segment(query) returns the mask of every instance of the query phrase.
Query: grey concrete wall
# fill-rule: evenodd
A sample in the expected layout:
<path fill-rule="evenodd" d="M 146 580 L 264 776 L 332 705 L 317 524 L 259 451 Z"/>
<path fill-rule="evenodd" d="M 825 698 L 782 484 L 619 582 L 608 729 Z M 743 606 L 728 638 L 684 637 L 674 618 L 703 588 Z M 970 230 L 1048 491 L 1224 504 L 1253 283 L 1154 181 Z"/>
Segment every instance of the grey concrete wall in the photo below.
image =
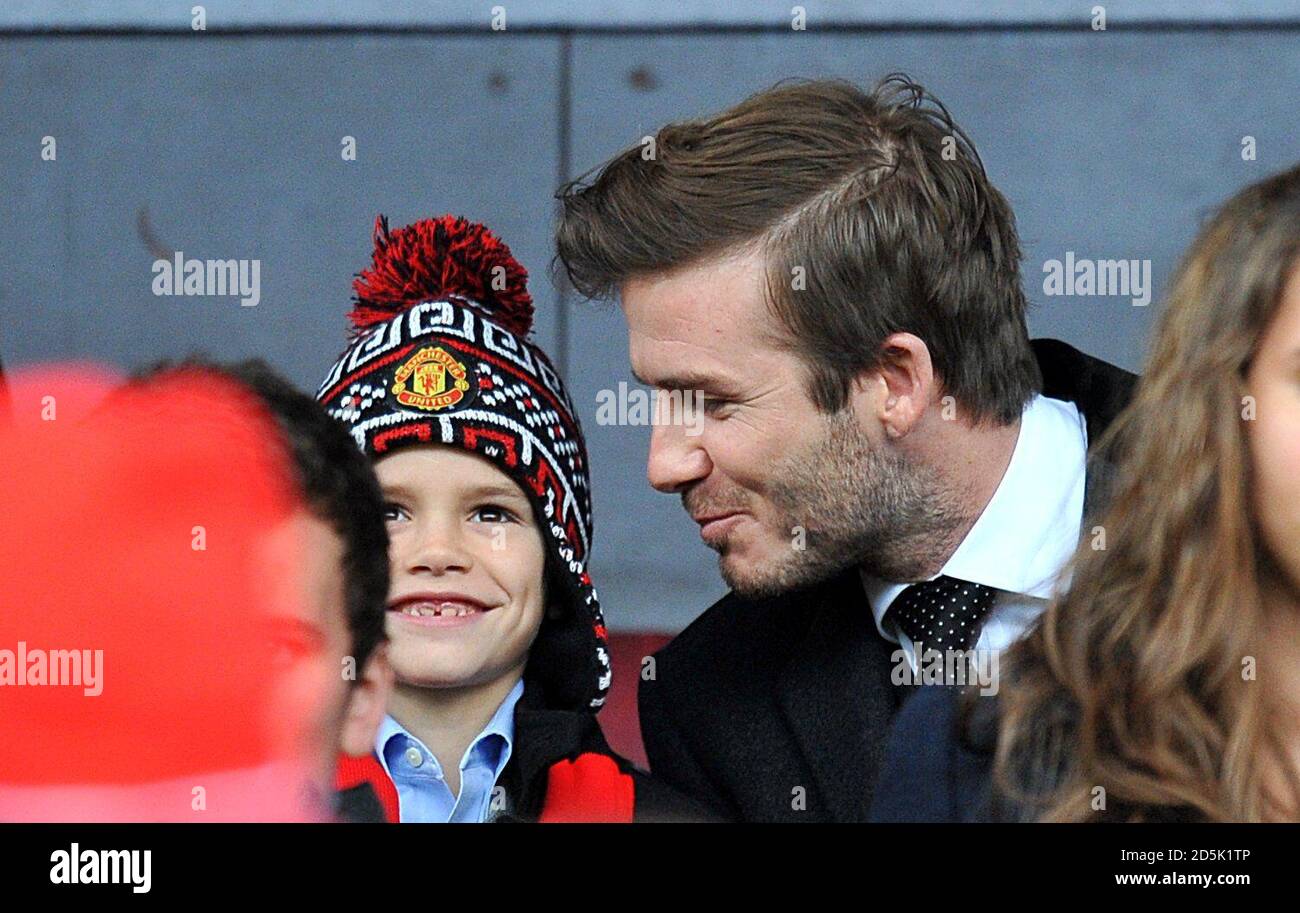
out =
<path fill-rule="evenodd" d="M 430 27 L 456 29 L 482 29 L 495 19 L 499 28 L 555 28 L 611 30 L 642 27 L 742 27 L 786 25 L 796 7 L 802 10 L 811 26 L 962 25 L 1086 24 L 1095 6 L 1102 5 L 1115 22 L 1293 22 L 1299 13 L 1295 0 L 1025 0 L 779 0 L 516 0 L 217 0 L 7 0 L 0 8 L 0 28 L 188 28 L 193 5 L 203 6 L 211 28 L 310 27 Z"/>
<path fill-rule="evenodd" d="M 351 275 L 367 262 L 371 221 L 382 210 L 396 223 L 453 210 L 496 227 L 532 273 L 540 340 L 565 365 L 592 447 L 597 537 L 592 571 L 613 627 L 679 629 L 723 591 L 713 560 L 674 498 L 653 494 L 643 479 L 647 428 L 597 426 L 596 393 L 631 380 L 618 310 L 566 299 L 549 281 L 554 187 L 670 119 L 716 109 L 787 76 L 837 75 L 865 82 L 902 68 L 935 91 L 975 140 L 994 179 L 1015 203 L 1027 252 L 1025 270 L 1035 335 L 1054 335 L 1128 367 L 1138 367 L 1159 302 L 1141 308 L 1122 298 L 1048 298 L 1042 293 L 1042 263 L 1072 250 L 1078 257 L 1151 259 L 1158 291 L 1207 209 L 1239 186 L 1300 159 L 1300 32 L 1294 23 L 1241 27 L 1265 14 L 1286 21 L 1292 4 L 1192 4 L 1183 8 L 1219 25 L 1159 24 L 1160 3 L 1144 8 L 1156 20 L 1139 29 L 1116 27 L 1114 19 L 1137 4 L 1113 4 L 1111 28 L 1094 33 L 1076 4 L 1032 3 L 1018 26 L 1008 4 L 980 4 L 1007 27 L 848 27 L 826 33 L 724 28 L 621 33 L 609 24 L 644 25 L 650 5 L 614 4 L 623 19 L 571 15 L 564 29 L 541 28 L 561 16 L 534 9 L 536 29 L 513 33 L 347 31 L 137 32 L 191 4 L 120 4 L 123 32 L 36 36 L 29 29 L 95 24 L 67 4 L 16 3 L 0 13 L 0 144 L 0 353 L 8 365 L 84 356 L 128 367 L 198 348 L 220 357 L 263 355 L 305 388 L 313 386 L 343 343 Z M 232 298 L 158 298 L 150 292 L 155 247 L 204 258 L 260 258 L 263 298 L 249 309 Z M 209 11 L 242 7 L 252 23 L 267 4 L 208 4 Z M 357 138 L 357 161 L 339 156 L 343 135 Z M 44 136 L 57 138 L 57 161 L 40 159 Z M 1241 141 L 1254 136 L 1257 160 L 1242 160 Z M 1023 27 L 1068 15 L 1074 26 Z M 345 17 L 342 4 L 324 4 L 322 15 Z M 467 17 L 485 7 L 452 4 Z"/>

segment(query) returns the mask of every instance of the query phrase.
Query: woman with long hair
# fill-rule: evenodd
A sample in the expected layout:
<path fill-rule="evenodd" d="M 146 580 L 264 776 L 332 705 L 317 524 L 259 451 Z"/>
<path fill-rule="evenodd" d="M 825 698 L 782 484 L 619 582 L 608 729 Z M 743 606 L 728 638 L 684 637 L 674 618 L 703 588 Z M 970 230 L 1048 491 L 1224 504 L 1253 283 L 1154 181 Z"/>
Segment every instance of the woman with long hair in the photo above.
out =
<path fill-rule="evenodd" d="M 1236 193 L 1202 228 L 1175 277 L 1135 399 L 1093 451 L 1118 466 L 1106 511 L 1086 527 L 1068 585 L 1028 636 L 1001 656 L 1001 685 L 995 698 L 929 687 L 911 701 L 898 718 L 872 812 L 877 820 L 1260 821 L 1300 819 L 1300 166 Z"/>

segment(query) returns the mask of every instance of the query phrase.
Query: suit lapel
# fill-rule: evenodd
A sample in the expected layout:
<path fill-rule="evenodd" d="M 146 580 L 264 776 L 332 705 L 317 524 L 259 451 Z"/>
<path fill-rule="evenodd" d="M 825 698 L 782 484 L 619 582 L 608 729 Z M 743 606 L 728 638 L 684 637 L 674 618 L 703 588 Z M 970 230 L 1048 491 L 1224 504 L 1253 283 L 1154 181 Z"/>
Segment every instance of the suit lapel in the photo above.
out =
<path fill-rule="evenodd" d="M 801 605 L 790 606 L 795 611 L 811 613 L 810 624 L 778 679 L 778 700 L 786 721 L 816 782 L 817 793 L 825 799 L 831 817 L 838 821 L 866 821 L 873 786 L 883 751 L 883 744 L 894 709 L 894 697 L 889 680 L 889 645 L 876 632 L 856 568 L 807 593 Z"/>
<path fill-rule="evenodd" d="M 1088 355 L 1058 340 L 1036 338 L 1031 344 L 1043 378 L 1043 396 L 1073 402 L 1083 415 L 1087 429 L 1089 445 L 1088 469 L 1085 479 L 1084 520 L 1097 516 L 1106 506 L 1116 473 L 1113 455 L 1097 446 L 1108 428 L 1131 400 L 1138 379 L 1136 375 Z"/>

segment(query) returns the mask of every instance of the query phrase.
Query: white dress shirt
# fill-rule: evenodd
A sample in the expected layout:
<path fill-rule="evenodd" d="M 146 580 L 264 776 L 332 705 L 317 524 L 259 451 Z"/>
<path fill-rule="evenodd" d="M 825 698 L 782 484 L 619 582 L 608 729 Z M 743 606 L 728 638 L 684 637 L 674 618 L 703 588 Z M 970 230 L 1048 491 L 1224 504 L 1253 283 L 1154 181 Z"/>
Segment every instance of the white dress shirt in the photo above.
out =
<path fill-rule="evenodd" d="M 1058 583 L 1066 583 L 1062 571 L 1078 545 L 1083 512 L 1087 441 L 1086 423 L 1073 403 L 1036 395 L 1024 410 L 1014 451 L 1001 481 L 981 515 L 938 574 L 985 585 L 998 590 L 974 648 L 978 650 L 1001 650 L 1021 636 L 1047 605 Z M 885 614 L 909 583 L 886 581 L 862 572 L 862 582 L 879 632 L 887 641 L 900 644 L 914 671 L 918 664 L 913 643 Z"/>

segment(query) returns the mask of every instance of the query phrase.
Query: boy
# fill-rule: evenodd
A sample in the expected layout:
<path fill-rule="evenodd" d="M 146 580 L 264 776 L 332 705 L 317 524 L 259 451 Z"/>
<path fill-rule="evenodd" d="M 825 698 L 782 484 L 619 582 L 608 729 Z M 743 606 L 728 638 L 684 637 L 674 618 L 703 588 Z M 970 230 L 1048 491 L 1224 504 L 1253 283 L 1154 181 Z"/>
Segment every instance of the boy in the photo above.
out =
<path fill-rule="evenodd" d="M 397 683 L 371 757 L 339 762 L 339 788 L 370 782 L 381 797 L 387 821 L 481 822 L 486 820 L 617 821 L 700 818 L 699 809 L 611 751 L 595 718 L 611 679 L 603 617 L 586 568 L 592 534 L 585 445 L 571 402 L 545 353 L 527 340 L 533 309 L 524 271 L 503 243 L 482 226 L 446 215 L 391 232 L 382 216 L 376 223 L 373 264 L 355 280 L 354 340 L 323 381 L 316 396 L 348 427 L 360 448 L 373 459 L 387 502 L 391 576 L 387 626 Z"/>

